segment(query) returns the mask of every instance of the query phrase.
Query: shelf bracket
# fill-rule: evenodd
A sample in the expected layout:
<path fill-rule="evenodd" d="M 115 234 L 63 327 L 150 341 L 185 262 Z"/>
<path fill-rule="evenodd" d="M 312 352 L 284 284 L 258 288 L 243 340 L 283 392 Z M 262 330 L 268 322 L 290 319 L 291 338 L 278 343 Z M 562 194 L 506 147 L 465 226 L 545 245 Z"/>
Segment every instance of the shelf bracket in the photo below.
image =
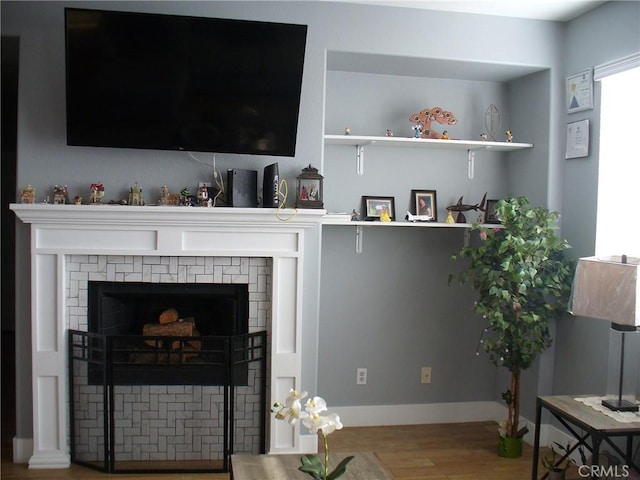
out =
<path fill-rule="evenodd" d="M 362 252 L 362 248 L 364 229 L 362 225 L 356 225 L 355 246 L 355 250 L 356 254 L 361 254 Z"/>
<path fill-rule="evenodd" d="M 358 176 L 362 176 L 364 172 L 364 145 L 356 145 L 356 172 Z"/>
<path fill-rule="evenodd" d="M 474 178 L 475 158 L 475 150 L 469 149 L 468 152 L 468 179 L 471 179 L 470 180 Z"/>

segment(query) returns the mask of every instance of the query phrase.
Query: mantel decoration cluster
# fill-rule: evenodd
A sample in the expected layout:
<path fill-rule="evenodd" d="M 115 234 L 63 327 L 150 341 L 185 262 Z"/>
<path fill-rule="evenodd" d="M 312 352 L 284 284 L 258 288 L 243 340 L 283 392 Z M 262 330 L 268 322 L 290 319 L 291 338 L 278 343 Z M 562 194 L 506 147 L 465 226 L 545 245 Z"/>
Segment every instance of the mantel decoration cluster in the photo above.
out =
<path fill-rule="evenodd" d="M 558 214 L 541 207 L 532 207 L 526 197 L 511 197 L 497 202 L 495 209 L 496 214 L 502 224 L 501 229 L 475 224 L 471 228 L 479 233 L 479 240 L 471 242 L 451 258 L 468 260 L 462 272 L 450 276 L 450 281 L 457 278 L 461 283 L 471 282 L 478 295 L 473 309 L 488 323 L 480 342 L 493 364 L 508 369 L 510 373 L 510 386 L 501 396 L 508 406 L 508 417 L 500 429 L 501 439 L 520 439 L 528 429 L 519 427 L 520 409 L 520 384 L 521 372 L 531 366 L 538 355 L 551 345 L 550 320 L 559 318 L 566 312 L 573 275 L 573 261 L 565 256 L 563 252 L 571 246 L 556 236 Z"/>
<path fill-rule="evenodd" d="M 329 472 L 329 449 L 327 435 L 343 427 L 338 414 L 332 413 L 325 415 L 320 414 L 327 411 L 327 406 L 324 399 L 317 396 L 306 400 L 303 411 L 302 402 L 308 395 L 307 391 L 299 392 L 292 389 L 289 395 L 283 403 L 275 402 L 272 409 L 276 419 L 285 421 L 291 425 L 295 425 L 298 420 L 313 434 L 321 433 L 324 445 L 324 461 L 317 455 L 306 454 L 301 457 L 301 465 L 299 470 L 309 475 L 315 480 L 334 480 L 345 474 L 347 465 L 354 457 L 350 455 L 341 461 L 332 472 Z"/>

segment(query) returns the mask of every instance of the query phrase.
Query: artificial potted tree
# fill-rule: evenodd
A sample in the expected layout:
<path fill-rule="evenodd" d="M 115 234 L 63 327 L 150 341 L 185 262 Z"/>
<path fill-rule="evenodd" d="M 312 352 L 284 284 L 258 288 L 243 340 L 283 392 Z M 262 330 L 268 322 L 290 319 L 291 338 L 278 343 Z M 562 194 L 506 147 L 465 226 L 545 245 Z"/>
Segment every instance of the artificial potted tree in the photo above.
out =
<path fill-rule="evenodd" d="M 470 282 L 479 295 L 473 309 L 488 323 L 482 341 L 483 346 L 493 364 L 506 368 L 510 373 L 510 387 L 501 395 L 508 407 L 508 415 L 500 430 L 500 455 L 518 457 L 522 450 L 522 437 L 528 430 L 519 426 L 521 373 L 530 367 L 538 355 L 551 345 L 549 322 L 566 311 L 573 274 L 573 262 L 562 253 L 571 246 L 556 235 L 558 214 L 541 207 L 532 207 L 526 197 L 510 197 L 496 203 L 496 214 L 502 225 L 492 226 L 474 224 L 471 229 L 478 232 L 479 240 L 471 242 L 454 255 L 452 259 L 467 259 L 468 263 L 461 272 L 450 276 L 450 280 L 457 278 L 461 283 Z"/>

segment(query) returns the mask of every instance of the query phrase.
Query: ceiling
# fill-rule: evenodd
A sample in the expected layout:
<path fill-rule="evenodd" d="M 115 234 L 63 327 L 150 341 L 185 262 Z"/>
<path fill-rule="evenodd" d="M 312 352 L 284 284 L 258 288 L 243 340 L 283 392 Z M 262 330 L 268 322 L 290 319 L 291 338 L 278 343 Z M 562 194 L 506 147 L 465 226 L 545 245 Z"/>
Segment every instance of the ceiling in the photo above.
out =
<path fill-rule="evenodd" d="M 344 3 L 356 3 L 385 6 L 391 6 L 409 8 L 415 8 L 466 13 L 493 15 L 564 22 L 572 19 L 606 2 L 597 0 L 338 0 L 337 0 L 329 1 L 344 1 Z"/>

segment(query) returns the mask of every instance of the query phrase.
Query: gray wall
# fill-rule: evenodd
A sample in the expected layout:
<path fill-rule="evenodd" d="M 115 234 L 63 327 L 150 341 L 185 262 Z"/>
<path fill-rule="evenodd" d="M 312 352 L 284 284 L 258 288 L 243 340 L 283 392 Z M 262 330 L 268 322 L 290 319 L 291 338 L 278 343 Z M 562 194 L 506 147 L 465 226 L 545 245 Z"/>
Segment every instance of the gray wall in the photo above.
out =
<path fill-rule="evenodd" d="M 640 2 L 610 2 L 568 24 L 565 38 L 563 75 L 568 75 L 636 53 L 640 50 Z M 594 82 L 594 109 L 571 114 L 563 110 L 560 128 L 566 128 L 566 123 L 586 118 L 590 120 L 591 138 L 589 157 L 564 161 L 564 176 L 562 184 L 562 224 L 563 232 L 573 246 L 573 254 L 577 257 L 593 255 L 595 250 L 596 206 L 599 153 L 600 82 Z M 606 386 L 606 374 L 610 330 L 606 322 L 582 318 L 569 318 L 558 324 L 556 357 L 554 383 L 554 391 L 559 394 L 570 392 L 591 392 L 602 391 Z M 604 28 L 606 32 L 601 35 L 593 35 Z"/>
<path fill-rule="evenodd" d="M 68 184 L 71 194 L 86 194 L 89 183 L 104 181 L 108 198 L 121 198 L 136 179 L 151 197 L 163 183 L 176 190 L 211 176 L 211 169 L 190 159 L 183 153 L 71 147 L 65 146 L 63 7 L 69 6 L 281 21 L 309 24 L 309 31 L 296 159 L 280 159 L 281 172 L 290 182 L 307 163 L 322 166 L 326 179 L 325 203 L 332 210 L 350 211 L 364 194 L 394 194 L 399 212 L 407 208 L 410 188 L 436 188 L 441 212 L 457 195 L 475 203 L 481 194 L 524 193 L 563 211 L 563 233 L 575 247 L 575 255 L 589 254 L 593 246 L 595 183 L 597 160 L 595 139 L 589 160 L 563 161 L 564 124 L 575 117 L 564 114 L 564 75 L 638 50 L 638 2 L 609 3 L 569 24 L 383 7 L 305 2 L 1 2 L 2 34 L 21 36 L 18 162 L 18 189 L 31 182 L 43 196 L 55 184 Z M 483 356 L 474 356 L 481 323 L 469 314 L 473 295 L 467 290 L 446 286 L 446 277 L 453 268 L 448 255 L 462 245 L 461 232 L 454 230 L 399 229 L 367 229 L 363 254 L 355 256 L 353 230 L 349 227 L 326 227 L 322 235 L 322 281 L 319 305 L 313 291 L 307 295 L 305 334 L 305 387 L 326 397 L 332 405 L 363 405 L 499 399 L 500 378 Z M 466 155 L 438 155 L 434 164 L 423 162 L 418 151 L 398 158 L 389 152 L 368 153 L 364 177 L 354 178 L 353 157 L 338 160 L 344 153 L 328 146 L 323 159 L 322 133 L 340 133 L 346 125 L 366 135 L 388 127 L 405 134 L 404 118 L 415 110 L 439 103 L 463 117 L 458 136 L 475 139 L 482 129 L 476 116 L 492 97 L 501 104 L 518 141 L 532 141 L 537 147 L 507 160 L 489 160 L 474 182 L 466 180 Z M 346 51 L 418 58 L 443 58 L 458 61 L 472 60 L 495 65 L 532 66 L 537 73 L 505 84 L 490 81 L 476 86 L 462 81 L 396 80 L 368 74 L 325 72 L 326 51 Z M 556 371 L 556 391 L 592 392 L 603 377 L 596 358 L 582 354 L 586 346 L 596 348 L 607 328 L 569 320 L 559 325 L 555 361 L 543 363 L 543 386 Z M 358 107 L 378 109 L 370 124 L 354 114 L 355 98 L 350 101 L 342 82 L 360 83 L 369 100 Z M 218 166 L 224 170 L 230 165 L 259 169 L 272 159 L 218 154 Z M 18 285 L 28 285 L 28 233 L 19 227 Z M 20 295 L 16 322 L 27 330 L 30 321 L 28 296 Z M 355 368 L 369 367 L 369 386 L 355 389 Z M 433 383 L 427 388 L 419 383 L 419 366 L 433 366 Z M 28 366 L 29 335 L 22 332 L 19 364 Z M 18 436 L 29 437 L 31 417 L 29 412 L 19 420 Z M 535 395 L 541 376 L 536 369 L 527 378 L 526 390 Z M 29 404 L 29 385 L 18 386 L 19 404 Z M 586 113 L 597 132 L 597 109 Z M 375 86 L 389 92 L 371 100 Z M 456 98 L 462 90 L 470 102 Z M 391 119 L 381 109 L 394 111 Z"/>

